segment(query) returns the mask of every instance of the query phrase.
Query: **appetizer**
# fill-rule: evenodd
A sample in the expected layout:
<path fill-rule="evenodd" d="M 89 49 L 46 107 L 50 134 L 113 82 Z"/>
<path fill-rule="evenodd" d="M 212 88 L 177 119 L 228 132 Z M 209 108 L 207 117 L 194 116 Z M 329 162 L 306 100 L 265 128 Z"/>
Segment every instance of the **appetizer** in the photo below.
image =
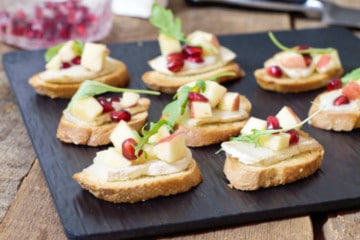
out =
<path fill-rule="evenodd" d="M 66 109 L 64 110 L 57 129 L 57 138 L 62 142 L 80 145 L 97 146 L 110 144 L 110 134 L 119 121 L 126 121 L 133 128 L 138 131 L 142 128 L 146 121 L 148 116 L 148 110 L 150 106 L 150 101 L 148 98 L 140 97 L 139 93 L 152 94 L 159 94 L 156 92 L 145 90 L 125 89 L 113 87 L 99 82 L 87 80 L 82 83 L 80 87 L 69 103 Z M 107 97 L 102 94 L 107 92 L 123 92 L 122 97 L 116 96 Z"/>
<path fill-rule="evenodd" d="M 259 86 L 266 90 L 284 93 L 295 93 L 309 91 L 325 87 L 330 79 L 341 76 L 343 69 L 337 50 L 333 48 L 321 49 L 303 45 L 296 46 L 292 48 L 288 48 L 279 43 L 272 33 L 269 33 L 271 40 L 282 50 L 271 58 L 265 61 L 263 68 L 255 70 L 254 75 Z"/>
<path fill-rule="evenodd" d="M 244 72 L 234 60 L 237 55 L 229 49 L 221 45 L 218 39 L 214 34 L 198 30 L 185 37 L 181 29 L 181 21 L 177 18 L 174 19 L 172 12 L 163 8 L 158 5 L 154 4 L 150 21 L 155 27 L 159 29 L 159 34 L 158 41 L 161 51 L 161 55 L 153 59 L 148 62 L 152 70 L 144 73 L 142 79 L 145 84 L 148 88 L 167 93 L 174 93 L 181 86 L 187 83 L 195 81 L 199 79 L 203 79 L 207 80 L 215 75 L 227 72 L 233 72 L 233 75 L 224 75 L 216 81 L 221 82 L 238 79 L 244 75 Z"/>
<path fill-rule="evenodd" d="M 202 176 L 196 162 L 192 157 L 191 151 L 186 147 L 184 134 L 179 133 L 171 134 L 167 121 L 161 120 L 156 123 L 151 123 L 148 130 L 143 130 L 141 135 L 136 132 L 124 121 L 120 121 L 110 136 L 113 145 L 105 150 L 99 151 L 94 159 L 93 164 L 80 172 L 73 175 L 73 177 L 82 187 L 90 192 L 96 197 L 103 200 L 115 203 L 132 203 L 143 201 L 161 196 L 168 196 L 186 192 L 201 183 Z"/>
<path fill-rule="evenodd" d="M 92 80 L 104 83 L 112 86 L 121 87 L 126 86 L 129 81 L 129 77 L 126 65 L 121 61 L 114 59 L 109 56 L 110 52 L 108 48 L 103 44 L 87 42 L 85 44 L 79 41 L 71 40 L 55 46 L 47 50 L 45 54 L 46 70 L 38 73 L 34 75 L 29 79 L 29 83 L 38 94 L 48 96 L 51 98 L 71 98 L 84 80 Z"/>
<path fill-rule="evenodd" d="M 337 131 L 352 131 L 353 129 L 360 128 L 360 68 L 358 68 L 340 78 L 335 78 L 330 81 L 325 92 L 318 95 L 313 101 L 309 111 L 310 115 L 317 111 L 322 106 L 322 111 L 308 122 L 313 126 L 321 129 Z"/>
<path fill-rule="evenodd" d="M 285 106 L 274 116 L 268 116 L 266 120 L 254 117 L 250 118 L 242 130 L 239 136 L 221 144 L 221 148 L 226 154 L 226 158 L 223 171 L 229 182 L 229 187 L 246 191 L 287 184 L 307 177 L 313 174 L 316 170 L 320 168 L 323 158 L 324 150 L 321 144 L 300 129 L 303 124 L 309 120 L 307 119 L 301 122 L 293 110 L 289 106 Z"/>
<path fill-rule="evenodd" d="M 175 133 L 184 133 L 187 146 L 194 147 L 204 146 L 222 142 L 228 140 L 230 137 L 237 136 L 248 119 L 252 107 L 250 102 L 245 96 L 235 92 L 230 92 L 223 86 L 218 83 L 214 80 L 200 80 L 189 83 L 179 88 L 175 96 L 175 100 L 166 105 L 163 110 L 162 117 L 170 122 L 174 128 Z"/>

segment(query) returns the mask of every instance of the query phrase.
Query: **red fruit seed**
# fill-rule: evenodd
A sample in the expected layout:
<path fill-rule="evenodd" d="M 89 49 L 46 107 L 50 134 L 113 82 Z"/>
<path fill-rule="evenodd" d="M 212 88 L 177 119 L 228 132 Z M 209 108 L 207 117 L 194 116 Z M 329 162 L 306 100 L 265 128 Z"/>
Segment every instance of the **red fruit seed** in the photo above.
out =
<path fill-rule="evenodd" d="M 121 111 L 111 112 L 110 114 L 111 120 L 117 122 L 121 121 L 122 120 L 127 121 L 125 122 L 129 122 L 131 119 L 131 115 L 128 111 L 124 110 L 119 110 Z"/>
<path fill-rule="evenodd" d="M 99 103 L 100 103 L 103 108 L 103 111 L 104 113 L 113 111 L 114 109 L 110 101 L 105 97 L 98 97 L 97 99 Z"/>
<path fill-rule="evenodd" d="M 271 116 L 271 115 L 267 117 L 267 129 L 281 129 L 281 127 L 279 121 L 277 117 L 273 116 Z"/>
<path fill-rule="evenodd" d="M 290 145 L 295 144 L 299 142 L 299 135 L 298 131 L 297 131 L 294 129 L 287 131 L 288 134 L 290 134 L 290 138 L 289 143 Z"/>
<path fill-rule="evenodd" d="M 327 91 L 331 91 L 333 90 L 340 89 L 342 86 L 342 82 L 340 78 L 335 78 L 331 80 L 330 81 L 327 86 Z"/>
<path fill-rule="evenodd" d="M 122 144 L 122 153 L 125 158 L 129 160 L 136 160 L 137 158 L 136 154 L 135 153 L 135 147 L 137 146 L 137 142 L 133 138 L 129 138 L 125 140 L 124 141 Z M 139 155 L 141 155 L 142 152 L 140 151 Z"/>
<path fill-rule="evenodd" d="M 188 97 L 189 101 L 193 101 L 208 102 L 208 99 L 203 95 L 199 93 L 193 92 L 189 92 Z"/>
<path fill-rule="evenodd" d="M 281 68 L 278 66 L 271 66 L 267 68 L 266 71 L 270 76 L 277 78 L 281 78 L 283 73 L 282 72 Z"/>
<path fill-rule="evenodd" d="M 340 95 L 340 96 L 336 98 L 333 102 L 333 105 L 338 106 L 342 105 L 347 104 L 350 102 L 348 98 L 349 97 L 347 97 L 344 95 Z"/>

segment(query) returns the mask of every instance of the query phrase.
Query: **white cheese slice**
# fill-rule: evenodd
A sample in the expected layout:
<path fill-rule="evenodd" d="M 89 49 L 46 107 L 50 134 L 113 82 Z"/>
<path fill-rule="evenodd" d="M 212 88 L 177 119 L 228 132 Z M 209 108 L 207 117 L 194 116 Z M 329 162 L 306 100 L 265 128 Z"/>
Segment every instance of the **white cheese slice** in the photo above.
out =
<path fill-rule="evenodd" d="M 187 119 L 184 123 L 189 126 L 199 126 L 207 124 L 222 123 L 238 121 L 245 119 L 249 117 L 249 115 L 246 111 L 242 110 L 236 111 L 222 111 L 217 109 L 213 109 L 212 116 L 207 118 L 191 118 Z"/>
<path fill-rule="evenodd" d="M 236 54 L 229 49 L 221 46 L 219 56 L 208 56 L 204 57 L 204 63 L 193 63 L 186 60 L 183 69 L 179 72 L 175 73 L 168 70 L 167 67 L 166 56 L 160 56 L 153 59 L 148 62 L 151 68 L 156 71 L 170 75 L 177 75 L 181 76 L 184 75 L 197 74 L 209 71 L 223 66 L 236 58 Z"/>
<path fill-rule="evenodd" d="M 236 158 L 240 161 L 245 164 L 253 164 L 268 165 L 288 159 L 298 154 L 306 151 L 310 151 L 318 148 L 318 145 L 316 141 L 312 139 L 308 139 L 300 137 L 298 144 L 291 145 L 290 147 L 277 151 L 267 148 L 256 146 L 252 143 L 235 141 L 222 142 L 221 146 L 224 151 L 232 157 Z"/>
<path fill-rule="evenodd" d="M 360 109 L 360 101 L 359 99 L 351 101 L 347 104 L 344 104 L 336 106 L 333 103 L 335 99 L 341 95 L 342 95 L 342 89 L 339 89 L 327 92 L 326 92 L 320 96 L 320 106 L 321 106 L 326 110 L 336 111 L 343 112 L 348 112 L 359 111 Z"/>

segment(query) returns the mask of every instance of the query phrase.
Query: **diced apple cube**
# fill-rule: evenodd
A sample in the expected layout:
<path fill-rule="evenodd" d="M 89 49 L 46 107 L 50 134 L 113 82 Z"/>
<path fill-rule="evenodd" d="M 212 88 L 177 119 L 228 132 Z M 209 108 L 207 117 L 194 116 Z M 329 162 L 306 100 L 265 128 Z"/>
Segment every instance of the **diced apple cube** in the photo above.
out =
<path fill-rule="evenodd" d="M 154 146 L 151 152 L 161 160 L 167 162 L 172 162 L 176 161 L 185 157 L 187 153 L 187 149 L 185 141 L 185 135 L 181 133 L 176 133 L 178 134 L 173 134 L 165 138 L 160 141 L 155 145 Z"/>
<path fill-rule="evenodd" d="M 138 93 L 128 92 L 124 92 L 120 101 L 121 106 L 124 108 L 130 107 L 136 105 L 138 102 L 140 98 L 140 95 Z"/>
<path fill-rule="evenodd" d="M 129 138 L 134 138 L 135 140 L 135 135 L 133 131 L 134 131 L 125 121 L 121 120 L 116 126 L 110 135 L 110 139 L 113 144 L 115 148 L 121 150 L 122 148 L 123 141 Z"/>
<path fill-rule="evenodd" d="M 287 106 L 283 106 L 280 111 L 276 114 L 276 116 L 278 119 L 281 127 L 284 128 L 291 128 L 300 123 L 301 121 L 294 111 L 293 110 L 293 109 Z M 301 126 L 297 128 L 298 130 Z"/>
<path fill-rule="evenodd" d="M 327 72 L 328 71 L 333 68 L 341 67 L 340 59 L 337 51 L 335 50 L 329 53 L 320 54 L 315 56 L 313 61 L 316 63 L 316 70 L 321 73 Z"/>
<path fill-rule="evenodd" d="M 81 66 L 90 70 L 93 71 L 97 72 L 102 70 L 105 64 L 106 60 L 106 58 L 109 52 L 107 48 L 104 44 L 90 43 L 85 43 L 81 59 Z"/>
<path fill-rule="evenodd" d="M 266 130 L 267 128 L 267 121 L 251 116 L 246 123 L 242 129 L 240 133 L 243 135 L 248 135 L 252 134 L 252 130 L 254 129 L 259 130 Z"/>
<path fill-rule="evenodd" d="M 46 64 L 45 68 L 48 70 L 60 70 L 62 62 L 60 57 L 58 54 L 56 55 Z"/>
<path fill-rule="evenodd" d="M 95 120 L 95 118 L 101 114 L 103 110 L 103 109 L 100 103 L 93 97 L 87 97 L 89 98 L 80 99 L 74 102 L 71 108 L 71 114 L 82 120 L 87 122 L 91 122 Z"/>
<path fill-rule="evenodd" d="M 218 109 L 226 111 L 238 111 L 240 108 L 240 94 L 235 92 L 226 92 L 222 99 L 221 98 L 220 102 L 218 106 Z"/>
<path fill-rule="evenodd" d="M 74 40 L 69 40 L 71 41 L 67 41 L 60 49 L 58 53 L 62 62 L 69 62 L 77 56 L 78 56 L 81 54 L 75 50 L 75 44 L 76 44 Z"/>
<path fill-rule="evenodd" d="M 161 55 L 166 56 L 172 53 L 181 52 L 182 50 L 181 44 L 180 41 L 174 38 L 164 34 L 160 33 L 158 37 L 158 41 L 161 53 Z"/>
<path fill-rule="evenodd" d="M 168 129 L 165 125 L 164 125 L 160 127 L 157 133 L 156 133 L 149 138 L 149 143 L 156 143 L 160 141 L 162 139 L 170 135 L 170 133 Z"/>
<path fill-rule="evenodd" d="M 220 50 L 220 44 L 216 35 L 206 32 L 197 30 L 187 36 L 187 40 L 189 41 L 190 45 L 198 45 L 202 47 L 203 49 L 203 56 L 215 55 L 219 54 Z"/>
<path fill-rule="evenodd" d="M 225 87 L 214 81 L 212 81 L 208 80 L 210 81 L 205 81 L 206 87 L 205 91 L 201 93 L 203 95 L 210 101 L 212 109 L 213 108 L 214 108 L 218 105 L 220 101 L 223 97 L 227 90 Z"/>
<path fill-rule="evenodd" d="M 281 132 L 282 133 L 271 134 L 262 136 L 259 138 L 259 142 L 260 146 L 268 148 L 276 151 L 284 149 L 288 147 L 289 147 L 290 138 L 290 134 L 285 133 Z"/>
<path fill-rule="evenodd" d="M 207 118 L 212 116 L 212 109 L 210 103 L 211 102 L 193 101 L 190 104 L 190 114 L 191 118 Z"/>

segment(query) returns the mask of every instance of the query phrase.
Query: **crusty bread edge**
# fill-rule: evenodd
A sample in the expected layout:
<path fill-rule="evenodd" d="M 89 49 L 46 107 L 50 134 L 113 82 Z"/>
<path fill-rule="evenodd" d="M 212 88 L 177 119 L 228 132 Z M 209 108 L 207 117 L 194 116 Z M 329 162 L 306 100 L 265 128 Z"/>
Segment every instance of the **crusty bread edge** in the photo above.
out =
<path fill-rule="evenodd" d="M 237 136 L 246 123 L 248 119 L 249 118 L 239 121 L 224 123 L 211 124 L 207 124 L 199 126 L 188 126 L 180 124 L 175 126 L 175 133 L 181 132 L 185 134 L 186 145 L 190 147 L 198 147 L 205 146 L 218 143 L 229 140 L 231 136 L 232 137 Z M 246 112 L 250 114 L 252 106 L 249 100 L 244 96 L 240 94 L 240 102 Z"/>
<path fill-rule="evenodd" d="M 71 143 L 77 145 L 85 145 L 94 147 L 99 146 L 110 144 L 110 135 L 113 130 L 116 126 L 118 122 L 112 122 L 99 126 L 80 126 L 72 122 L 67 120 L 63 115 L 59 122 L 56 137 L 61 141 L 67 143 Z M 135 114 L 132 118 L 128 123 L 130 127 L 139 132 L 144 125 L 146 121 L 148 116 L 148 112 L 140 112 L 142 113 Z"/>
<path fill-rule="evenodd" d="M 286 160 L 266 166 L 247 165 L 235 158 L 226 155 L 223 171 L 226 177 L 229 181 L 229 187 L 232 188 L 245 191 L 251 191 L 263 188 L 275 187 L 276 186 L 288 184 L 307 177 L 316 172 L 320 167 L 322 163 L 324 152 L 323 148 L 318 142 L 318 149 L 302 153 L 295 156 L 290 159 Z M 304 132 L 301 132 L 303 136 L 306 136 Z"/>
<path fill-rule="evenodd" d="M 327 85 L 330 79 L 341 76 L 343 72 L 343 67 L 338 67 L 340 68 L 335 68 L 330 71 L 326 73 L 316 73 L 308 77 L 304 78 L 295 79 L 285 78 L 276 78 L 268 75 L 265 68 L 258 69 L 254 71 L 254 75 L 257 83 L 260 87 L 266 90 L 273 91 L 281 93 L 295 93 L 309 91 L 321 88 Z"/>
<path fill-rule="evenodd" d="M 238 79 L 245 76 L 245 73 L 236 62 L 230 62 L 222 67 L 209 71 L 202 73 L 183 76 L 179 76 L 173 75 L 175 76 L 168 75 L 155 71 L 150 71 L 146 72 L 142 75 L 142 79 L 146 86 L 151 89 L 160 91 L 164 93 L 175 93 L 179 87 L 190 82 L 201 80 L 207 80 L 221 73 L 232 72 L 236 74 L 233 76 L 224 76 L 217 78 L 217 82 L 221 83 L 224 82 Z"/>
<path fill-rule="evenodd" d="M 343 112 L 328 110 L 322 110 L 313 117 L 309 122 L 313 126 L 322 129 L 326 130 L 341 131 L 352 131 L 353 129 L 360 128 L 360 110 L 356 111 L 351 111 Z M 321 96 L 327 92 L 323 92 L 316 97 L 312 103 L 308 114 L 309 116 L 313 114 L 319 110 Z"/>
<path fill-rule="evenodd" d="M 80 86 L 82 82 L 74 83 L 64 83 L 60 84 L 54 83 L 49 83 L 42 81 L 39 77 L 41 73 L 38 73 L 29 78 L 29 83 L 38 94 L 48 96 L 51 98 L 61 98 L 68 99 L 72 97 Z M 112 86 L 119 87 L 123 87 L 128 84 L 130 79 L 128 71 L 126 66 L 123 62 L 116 60 L 112 60 L 108 67 L 112 69 L 106 69 L 110 74 L 100 75 L 92 79 L 85 79 L 88 80 L 92 80 L 101 82 Z"/>
<path fill-rule="evenodd" d="M 83 172 L 76 173 L 72 176 L 83 188 L 91 193 L 96 197 L 103 200 L 115 203 L 133 203 L 147 200 L 162 196 L 168 196 L 186 192 L 201 183 L 202 179 L 202 175 L 196 162 L 193 158 L 189 166 L 186 170 L 176 173 L 165 175 L 150 177 L 142 177 L 134 180 L 111 182 L 101 182 L 89 175 Z"/>

